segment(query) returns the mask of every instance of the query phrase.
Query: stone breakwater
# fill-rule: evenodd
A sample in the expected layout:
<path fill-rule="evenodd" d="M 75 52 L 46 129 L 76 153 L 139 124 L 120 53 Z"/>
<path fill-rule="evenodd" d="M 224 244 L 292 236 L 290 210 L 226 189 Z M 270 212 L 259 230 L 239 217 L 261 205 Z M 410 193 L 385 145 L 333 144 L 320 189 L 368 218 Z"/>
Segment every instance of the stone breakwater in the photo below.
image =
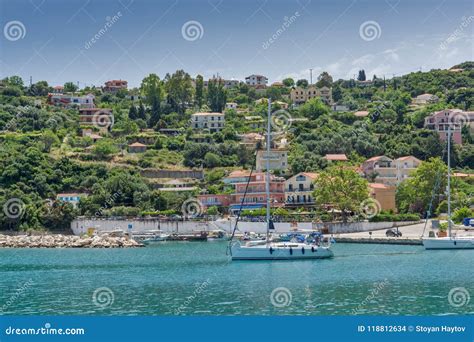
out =
<path fill-rule="evenodd" d="M 123 248 L 142 247 L 143 245 L 133 240 L 126 237 L 115 237 L 104 235 L 91 237 L 85 236 L 61 235 L 20 235 L 16 236 L 0 235 L 0 248 Z"/>

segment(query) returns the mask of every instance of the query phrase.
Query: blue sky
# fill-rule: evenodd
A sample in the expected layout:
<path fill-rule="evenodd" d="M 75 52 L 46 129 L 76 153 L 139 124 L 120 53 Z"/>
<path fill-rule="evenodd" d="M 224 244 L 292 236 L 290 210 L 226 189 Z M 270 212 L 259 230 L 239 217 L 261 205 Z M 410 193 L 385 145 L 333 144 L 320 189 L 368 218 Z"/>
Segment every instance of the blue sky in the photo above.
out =
<path fill-rule="evenodd" d="M 457 63 L 474 59 L 474 2 L 469 0 L 321 0 L 252 1 L 248 0 L 166 0 L 162 1 L 140 0 L 67 0 L 0 0 L 0 23 L 3 33 L 0 37 L 0 76 L 21 75 L 26 82 L 32 75 L 33 81 L 46 80 L 52 85 L 62 84 L 67 81 L 80 82 L 81 86 L 93 84 L 98 85 L 109 79 L 127 79 L 131 86 L 138 86 L 143 76 L 153 72 L 161 76 L 182 68 L 194 76 L 199 73 L 208 78 L 217 73 L 226 78 L 242 79 L 253 73 L 265 74 L 272 82 L 290 76 L 297 78 L 309 78 L 309 68 L 313 69 L 314 79 L 323 69 L 328 71 L 336 78 L 350 78 L 362 67 L 368 76 L 376 75 L 389 77 L 423 69 L 447 68 Z M 193 20 L 199 33 L 197 37 L 183 35 L 182 27 Z M 6 29 L 17 24 L 12 22 L 21 22 L 20 38 Z M 361 32 L 361 25 L 374 28 L 375 36 Z M 86 49 L 86 44 L 97 34 L 98 39 Z M 103 35 L 99 33 L 108 23 L 109 27 Z"/>

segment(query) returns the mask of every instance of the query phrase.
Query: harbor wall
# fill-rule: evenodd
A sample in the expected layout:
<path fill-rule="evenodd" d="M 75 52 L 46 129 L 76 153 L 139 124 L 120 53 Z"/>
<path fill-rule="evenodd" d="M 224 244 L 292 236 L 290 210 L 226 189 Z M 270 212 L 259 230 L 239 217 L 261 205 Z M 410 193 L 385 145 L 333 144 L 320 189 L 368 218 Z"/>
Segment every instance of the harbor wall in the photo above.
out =
<path fill-rule="evenodd" d="M 233 229 L 235 225 L 235 218 L 227 219 L 220 219 L 212 221 L 168 221 L 157 219 L 114 219 L 92 218 L 83 218 L 79 217 L 71 222 L 71 228 L 75 235 L 87 234 L 91 229 L 99 233 L 119 229 L 127 232 L 138 233 L 153 230 L 159 230 L 170 233 L 188 233 L 220 229 L 230 233 Z M 419 222 L 365 222 L 335 223 L 293 222 L 275 222 L 275 232 L 280 233 L 284 233 L 296 230 L 310 230 L 327 228 L 329 233 L 333 234 L 370 231 L 375 230 L 386 229 L 398 226 L 409 225 L 414 224 Z M 240 233 L 247 232 L 266 233 L 266 222 L 260 222 L 240 221 L 237 228 Z"/>

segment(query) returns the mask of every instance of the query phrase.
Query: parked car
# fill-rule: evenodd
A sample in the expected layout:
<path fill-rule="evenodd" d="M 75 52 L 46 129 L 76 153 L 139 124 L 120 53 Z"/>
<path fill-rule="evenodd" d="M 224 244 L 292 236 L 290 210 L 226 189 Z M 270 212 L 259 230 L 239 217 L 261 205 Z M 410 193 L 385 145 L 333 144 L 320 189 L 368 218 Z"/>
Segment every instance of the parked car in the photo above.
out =
<path fill-rule="evenodd" d="M 389 237 L 402 237 L 402 233 L 397 229 L 395 228 L 391 228 L 386 231 L 386 236 Z"/>

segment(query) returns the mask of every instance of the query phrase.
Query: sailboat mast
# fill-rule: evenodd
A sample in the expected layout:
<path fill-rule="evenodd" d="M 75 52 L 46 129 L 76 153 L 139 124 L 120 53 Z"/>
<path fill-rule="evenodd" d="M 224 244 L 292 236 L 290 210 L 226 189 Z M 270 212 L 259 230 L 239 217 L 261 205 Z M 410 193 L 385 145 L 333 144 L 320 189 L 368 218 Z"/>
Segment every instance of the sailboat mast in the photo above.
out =
<path fill-rule="evenodd" d="M 447 185 L 448 199 L 448 223 L 449 237 L 451 237 L 451 193 L 450 189 L 451 171 L 451 160 L 450 156 L 451 152 L 451 123 L 449 123 L 448 126 L 448 141 L 447 146 L 448 152 L 447 150 L 447 155 L 448 161 L 447 159 L 448 169 Z"/>
<path fill-rule="evenodd" d="M 266 234 L 266 241 L 269 242 L 270 219 L 270 206 L 271 202 L 270 193 L 270 159 L 271 137 L 271 100 L 272 99 L 268 98 L 268 110 L 267 131 L 266 158 L 266 177 L 265 175 L 266 183 L 266 221 L 267 225 Z"/>

